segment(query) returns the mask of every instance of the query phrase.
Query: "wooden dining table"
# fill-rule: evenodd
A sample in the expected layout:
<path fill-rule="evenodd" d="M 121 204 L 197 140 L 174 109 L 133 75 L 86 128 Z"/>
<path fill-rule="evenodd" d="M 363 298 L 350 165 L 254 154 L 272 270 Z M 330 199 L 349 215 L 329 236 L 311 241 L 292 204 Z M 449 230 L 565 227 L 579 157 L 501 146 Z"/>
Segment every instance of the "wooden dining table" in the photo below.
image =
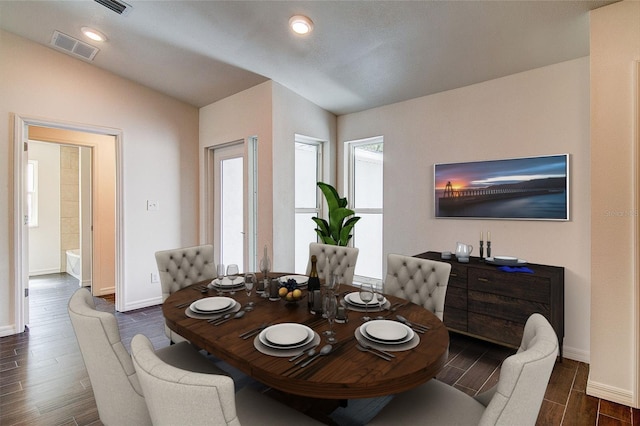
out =
<path fill-rule="evenodd" d="M 425 308 L 397 297 L 386 295 L 390 306 L 399 306 L 395 310 L 369 311 L 369 317 L 396 320 L 398 314 L 412 322 L 426 325 L 430 328 L 425 333 L 418 333 L 420 342 L 412 349 L 391 352 L 395 357 L 388 361 L 357 348 L 356 331 L 363 323 L 364 312 L 348 310 L 348 322 L 333 324 L 337 340 L 331 353 L 320 357 L 304 368 L 285 357 L 271 356 L 261 352 L 254 347 L 254 337 L 242 339 L 241 334 L 265 324 L 294 323 L 307 325 L 322 337 L 318 349 L 327 343 L 323 332 L 329 328 L 327 320 L 320 315 L 312 315 L 307 307 L 306 290 L 303 290 L 303 297 L 298 303 L 289 303 L 284 300 L 272 301 L 253 292 L 254 309 L 237 319 L 233 318 L 220 325 L 214 325 L 205 319 L 187 317 L 185 305 L 201 298 L 217 296 L 218 292 L 213 289 L 201 291 L 208 281 L 184 288 L 170 295 L 163 304 L 162 310 L 168 327 L 188 340 L 193 344 L 245 373 L 261 383 L 289 394 L 315 398 L 341 400 L 384 396 L 406 391 L 430 380 L 443 368 L 448 357 L 449 335 L 442 321 Z M 243 288 L 232 294 L 225 292 L 224 296 L 233 298 L 244 307 L 249 300 Z M 357 287 L 342 285 L 338 290 L 339 294 L 360 291 Z M 270 278 L 287 274 L 270 273 Z"/>

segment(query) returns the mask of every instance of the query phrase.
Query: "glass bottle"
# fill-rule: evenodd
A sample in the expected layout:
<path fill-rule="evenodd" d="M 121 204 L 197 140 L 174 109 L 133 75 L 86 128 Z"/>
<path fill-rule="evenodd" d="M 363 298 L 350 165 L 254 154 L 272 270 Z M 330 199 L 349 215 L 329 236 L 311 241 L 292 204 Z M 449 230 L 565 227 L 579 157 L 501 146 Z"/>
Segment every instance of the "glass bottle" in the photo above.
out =
<path fill-rule="evenodd" d="M 315 255 L 311 255 L 311 268 L 307 287 L 308 293 L 308 306 L 309 310 L 312 314 L 316 313 L 315 309 L 314 296 L 316 295 L 316 291 L 320 291 L 320 281 L 318 276 L 317 267 L 317 259 Z"/>

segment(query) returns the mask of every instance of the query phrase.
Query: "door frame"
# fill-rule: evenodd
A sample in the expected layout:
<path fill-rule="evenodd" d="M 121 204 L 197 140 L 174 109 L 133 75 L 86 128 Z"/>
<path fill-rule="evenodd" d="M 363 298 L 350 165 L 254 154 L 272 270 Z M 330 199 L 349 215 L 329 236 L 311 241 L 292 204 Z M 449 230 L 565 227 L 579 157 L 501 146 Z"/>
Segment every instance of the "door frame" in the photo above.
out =
<path fill-rule="evenodd" d="M 213 244 L 216 251 L 216 263 L 220 262 L 221 253 L 216 244 L 216 223 L 219 219 L 216 215 L 215 194 L 215 181 L 219 178 L 215 177 L 215 154 L 216 150 L 237 145 L 243 145 L 243 152 L 245 176 L 244 183 L 244 206 L 246 213 L 244 219 L 244 235 L 245 255 L 244 264 L 247 271 L 257 269 L 257 193 L 258 189 L 257 174 L 257 147 L 258 139 L 255 135 L 249 138 L 236 140 L 218 145 L 204 147 L 205 156 L 204 169 L 204 228 L 205 242 Z"/>
<path fill-rule="evenodd" d="M 115 219 L 116 245 L 115 262 L 116 294 L 124 295 L 124 225 L 123 202 L 122 137 L 122 131 L 118 129 L 53 120 L 25 115 L 11 114 L 13 121 L 13 195 L 12 199 L 13 221 L 12 229 L 13 255 L 11 262 L 13 266 L 12 275 L 14 286 L 14 333 L 20 333 L 25 330 L 29 299 L 26 293 L 28 286 L 28 229 L 25 223 L 26 207 L 26 177 L 25 165 L 28 158 L 28 153 L 25 148 L 28 141 L 28 127 L 33 126 L 46 127 L 104 135 L 113 136 L 115 140 L 116 160 L 115 181 Z M 116 310 L 122 311 L 126 305 L 123 297 L 116 297 Z"/>

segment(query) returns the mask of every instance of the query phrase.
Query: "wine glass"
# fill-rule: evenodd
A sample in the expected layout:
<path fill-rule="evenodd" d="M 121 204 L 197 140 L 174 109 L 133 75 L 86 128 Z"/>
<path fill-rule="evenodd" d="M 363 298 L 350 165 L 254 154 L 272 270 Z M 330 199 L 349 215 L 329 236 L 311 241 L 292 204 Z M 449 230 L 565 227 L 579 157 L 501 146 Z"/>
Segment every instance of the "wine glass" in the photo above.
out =
<path fill-rule="evenodd" d="M 248 301 L 247 305 L 245 307 L 245 311 L 253 311 L 254 303 L 251 299 L 252 292 L 256 278 L 255 274 L 251 273 L 246 273 L 244 277 L 244 283 Z"/>
<path fill-rule="evenodd" d="M 224 279 L 225 273 L 225 265 L 223 264 L 218 264 L 216 269 L 217 273 L 217 279 L 218 283 L 217 288 L 219 297 L 222 293 L 222 280 Z"/>
<path fill-rule="evenodd" d="M 359 295 L 361 299 L 365 304 L 365 315 L 362 319 L 364 321 L 368 321 L 372 319 L 368 315 L 368 306 L 369 302 L 373 299 L 374 295 L 373 289 L 371 284 L 367 283 L 361 284 Z"/>
<path fill-rule="evenodd" d="M 325 315 L 327 319 L 329 326 L 329 330 L 325 333 L 327 337 L 326 339 L 328 343 L 337 343 L 336 334 L 333 330 L 333 324 L 335 320 L 336 316 L 337 308 L 337 299 L 333 293 L 330 292 L 325 295 Z"/>
<path fill-rule="evenodd" d="M 230 294 L 235 294 L 234 286 L 234 282 L 236 278 L 237 278 L 239 273 L 239 269 L 237 264 L 229 264 L 227 267 L 227 276 L 231 281 L 231 290 Z"/>

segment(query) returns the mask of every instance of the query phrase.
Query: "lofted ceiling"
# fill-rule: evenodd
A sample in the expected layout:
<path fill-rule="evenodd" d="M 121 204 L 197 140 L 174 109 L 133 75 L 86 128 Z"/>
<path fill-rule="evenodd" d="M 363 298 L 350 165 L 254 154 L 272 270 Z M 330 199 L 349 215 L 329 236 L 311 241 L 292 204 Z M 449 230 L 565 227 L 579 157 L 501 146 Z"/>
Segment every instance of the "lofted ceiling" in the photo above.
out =
<path fill-rule="evenodd" d="M 616 1 L 564 0 L 510 1 L 241 1 L 175 1 L 125 0 L 132 7 L 121 16 L 93 0 L 70 1 L 15 1 L 1 0 L 0 5 L 0 28 L 47 46 L 56 30 L 99 48 L 92 64 L 198 107 L 202 107 L 270 79 L 286 87 L 336 115 L 355 112 L 452 89 L 589 55 L 589 11 Z M 312 33 L 302 37 L 292 35 L 287 26 L 289 17 L 302 13 L 312 19 L 315 27 Z M 82 26 L 91 26 L 107 35 L 108 41 L 99 44 L 86 39 L 80 31 Z"/>

